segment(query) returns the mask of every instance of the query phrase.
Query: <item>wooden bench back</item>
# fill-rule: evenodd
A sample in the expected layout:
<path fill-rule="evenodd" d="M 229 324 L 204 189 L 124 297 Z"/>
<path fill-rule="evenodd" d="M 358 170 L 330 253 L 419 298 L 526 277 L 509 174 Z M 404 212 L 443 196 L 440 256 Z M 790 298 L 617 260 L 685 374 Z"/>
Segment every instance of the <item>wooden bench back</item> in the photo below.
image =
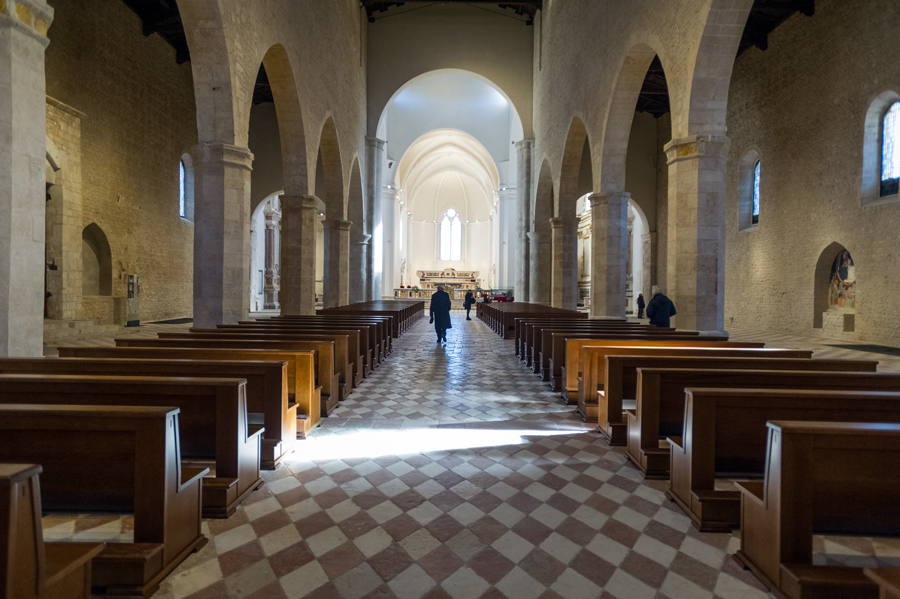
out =
<path fill-rule="evenodd" d="M 608 347 L 623 348 L 630 347 L 653 348 L 682 348 L 699 349 L 703 348 L 728 349 L 747 349 L 764 347 L 764 343 L 757 343 L 726 341 L 707 341 L 705 337 L 700 340 L 672 340 L 636 339 L 606 340 L 572 338 L 566 340 L 566 359 L 565 363 L 566 373 L 565 385 L 568 389 L 577 388 L 578 384 L 577 377 L 582 374 L 581 369 L 584 363 L 584 348 L 599 348 Z"/>
<path fill-rule="evenodd" d="M 131 338 L 129 339 L 115 339 L 116 346 L 126 348 L 183 348 L 213 350 L 229 349 L 234 350 L 266 350 L 275 352 L 308 351 L 316 352 L 316 381 L 322 388 L 322 395 L 338 397 L 337 381 L 338 371 L 335 366 L 334 341 L 275 341 L 241 340 L 191 339 L 149 339 Z"/>
<path fill-rule="evenodd" d="M 316 388 L 317 351 L 276 351 L 253 349 L 248 350 L 234 349 L 175 348 L 107 347 L 59 347 L 60 358 L 88 358 L 126 360 L 131 359 L 173 361 L 255 362 L 260 361 L 281 361 L 288 365 L 287 369 L 289 396 L 298 406 L 298 415 L 306 415 L 318 422 L 320 417 L 320 402 Z"/>

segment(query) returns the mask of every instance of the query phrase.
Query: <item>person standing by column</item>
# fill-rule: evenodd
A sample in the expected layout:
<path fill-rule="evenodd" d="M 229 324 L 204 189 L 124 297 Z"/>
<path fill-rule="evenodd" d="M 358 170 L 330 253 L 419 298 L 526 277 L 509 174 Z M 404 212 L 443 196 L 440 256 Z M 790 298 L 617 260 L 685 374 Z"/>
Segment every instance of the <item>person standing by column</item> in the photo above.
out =
<path fill-rule="evenodd" d="M 437 290 L 432 296 L 430 304 L 430 323 L 434 324 L 438 339 L 438 343 L 442 342 L 446 342 L 446 330 L 453 327 L 450 319 L 451 301 L 449 296 L 443 289 L 443 285 L 438 285 Z"/>
<path fill-rule="evenodd" d="M 639 294 L 637 301 L 638 312 L 637 317 L 639 318 L 643 318 L 643 314 L 645 306 L 645 301 L 643 295 Z"/>
<path fill-rule="evenodd" d="M 657 288 L 655 291 L 647 308 L 647 315 L 650 320 L 650 324 L 660 327 L 670 327 L 670 317 L 676 315 L 676 310 L 673 302 Z"/>
<path fill-rule="evenodd" d="M 471 320 L 470 313 L 471 307 L 475 304 L 475 300 L 472 291 L 467 291 L 464 301 L 464 305 L 466 312 L 466 320 Z"/>

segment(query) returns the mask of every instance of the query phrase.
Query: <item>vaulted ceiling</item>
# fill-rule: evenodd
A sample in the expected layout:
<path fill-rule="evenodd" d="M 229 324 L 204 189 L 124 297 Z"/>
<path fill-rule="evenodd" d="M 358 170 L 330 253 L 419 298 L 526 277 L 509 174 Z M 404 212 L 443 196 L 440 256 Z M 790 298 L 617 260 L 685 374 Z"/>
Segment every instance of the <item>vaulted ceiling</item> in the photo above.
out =
<path fill-rule="evenodd" d="M 764 51 L 768 46 L 768 35 L 776 28 L 796 12 L 809 16 L 814 13 L 814 0 L 755 0 L 746 24 L 738 51 L 738 55 L 755 46 Z M 176 61 L 180 64 L 191 60 L 176 0 L 122 0 L 142 19 L 144 35 L 160 34 L 176 51 Z M 664 73 L 657 58 L 649 68 L 636 110 L 659 116 L 670 111 Z M 531 25 L 537 12 L 542 9 L 543 0 L 525 0 L 500 2 L 496 0 L 440 0 L 440 2 L 460 2 L 494 12 L 519 16 L 525 25 Z M 438 3 L 434 0 L 406 0 L 402 1 L 360 0 L 360 6 L 365 8 L 370 21 L 402 11 L 410 11 Z M 254 92 L 254 103 L 272 102 L 272 95 L 264 69 L 261 68 Z"/>

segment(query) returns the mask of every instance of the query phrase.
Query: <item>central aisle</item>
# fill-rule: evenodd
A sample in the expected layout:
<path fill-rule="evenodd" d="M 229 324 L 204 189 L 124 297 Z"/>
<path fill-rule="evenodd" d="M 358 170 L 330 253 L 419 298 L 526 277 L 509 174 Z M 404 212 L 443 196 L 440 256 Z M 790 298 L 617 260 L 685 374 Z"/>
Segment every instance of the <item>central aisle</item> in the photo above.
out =
<path fill-rule="evenodd" d="M 752 577 L 738 568 L 727 553 L 736 549 L 732 534 L 698 534 L 678 508 L 663 497 L 664 483 L 644 483 L 618 450 L 611 449 L 514 356 L 512 341 L 503 341 L 484 324 L 455 311 L 448 345 L 440 347 L 426 317 L 394 343 L 394 352 L 277 471 L 266 473 L 267 484 L 227 521 L 205 521 L 212 541 L 163 585 L 158 598 L 209 597 L 479 598 L 531 599 L 536 597 L 647 599 L 767 597 Z"/>

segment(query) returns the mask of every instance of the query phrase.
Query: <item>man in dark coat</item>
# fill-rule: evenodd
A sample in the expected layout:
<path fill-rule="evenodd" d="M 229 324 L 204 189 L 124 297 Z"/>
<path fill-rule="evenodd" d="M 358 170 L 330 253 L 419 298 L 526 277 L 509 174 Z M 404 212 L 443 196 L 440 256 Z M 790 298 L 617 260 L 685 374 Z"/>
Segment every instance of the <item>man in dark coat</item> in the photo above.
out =
<path fill-rule="evenodd" d="M 637 318 L 643 318 L 644 309 L 645 307 L 645 301 L 643 295 L 639 294 L 637 301 L 638 313 Z"/>
<path fill-rule="evenodd" d="M 673 302 L 667 296 L 657 290 L 647 306 L 647 315 L 651 324 L 660 327 L 670 327 L 670 317 L 676 315 L 676 310 Z"/>
<path fill-rule="evenodd" d="M 450 319 L 451 301 L 449 295 L 443 290 L 443 286 L 439 285 L 436 292 L 432 296 L 430 306 L 430 323 L 434 324 L 439 344 L 441 341 L 446 342 L 446 330 L 453 327 Z"/>

